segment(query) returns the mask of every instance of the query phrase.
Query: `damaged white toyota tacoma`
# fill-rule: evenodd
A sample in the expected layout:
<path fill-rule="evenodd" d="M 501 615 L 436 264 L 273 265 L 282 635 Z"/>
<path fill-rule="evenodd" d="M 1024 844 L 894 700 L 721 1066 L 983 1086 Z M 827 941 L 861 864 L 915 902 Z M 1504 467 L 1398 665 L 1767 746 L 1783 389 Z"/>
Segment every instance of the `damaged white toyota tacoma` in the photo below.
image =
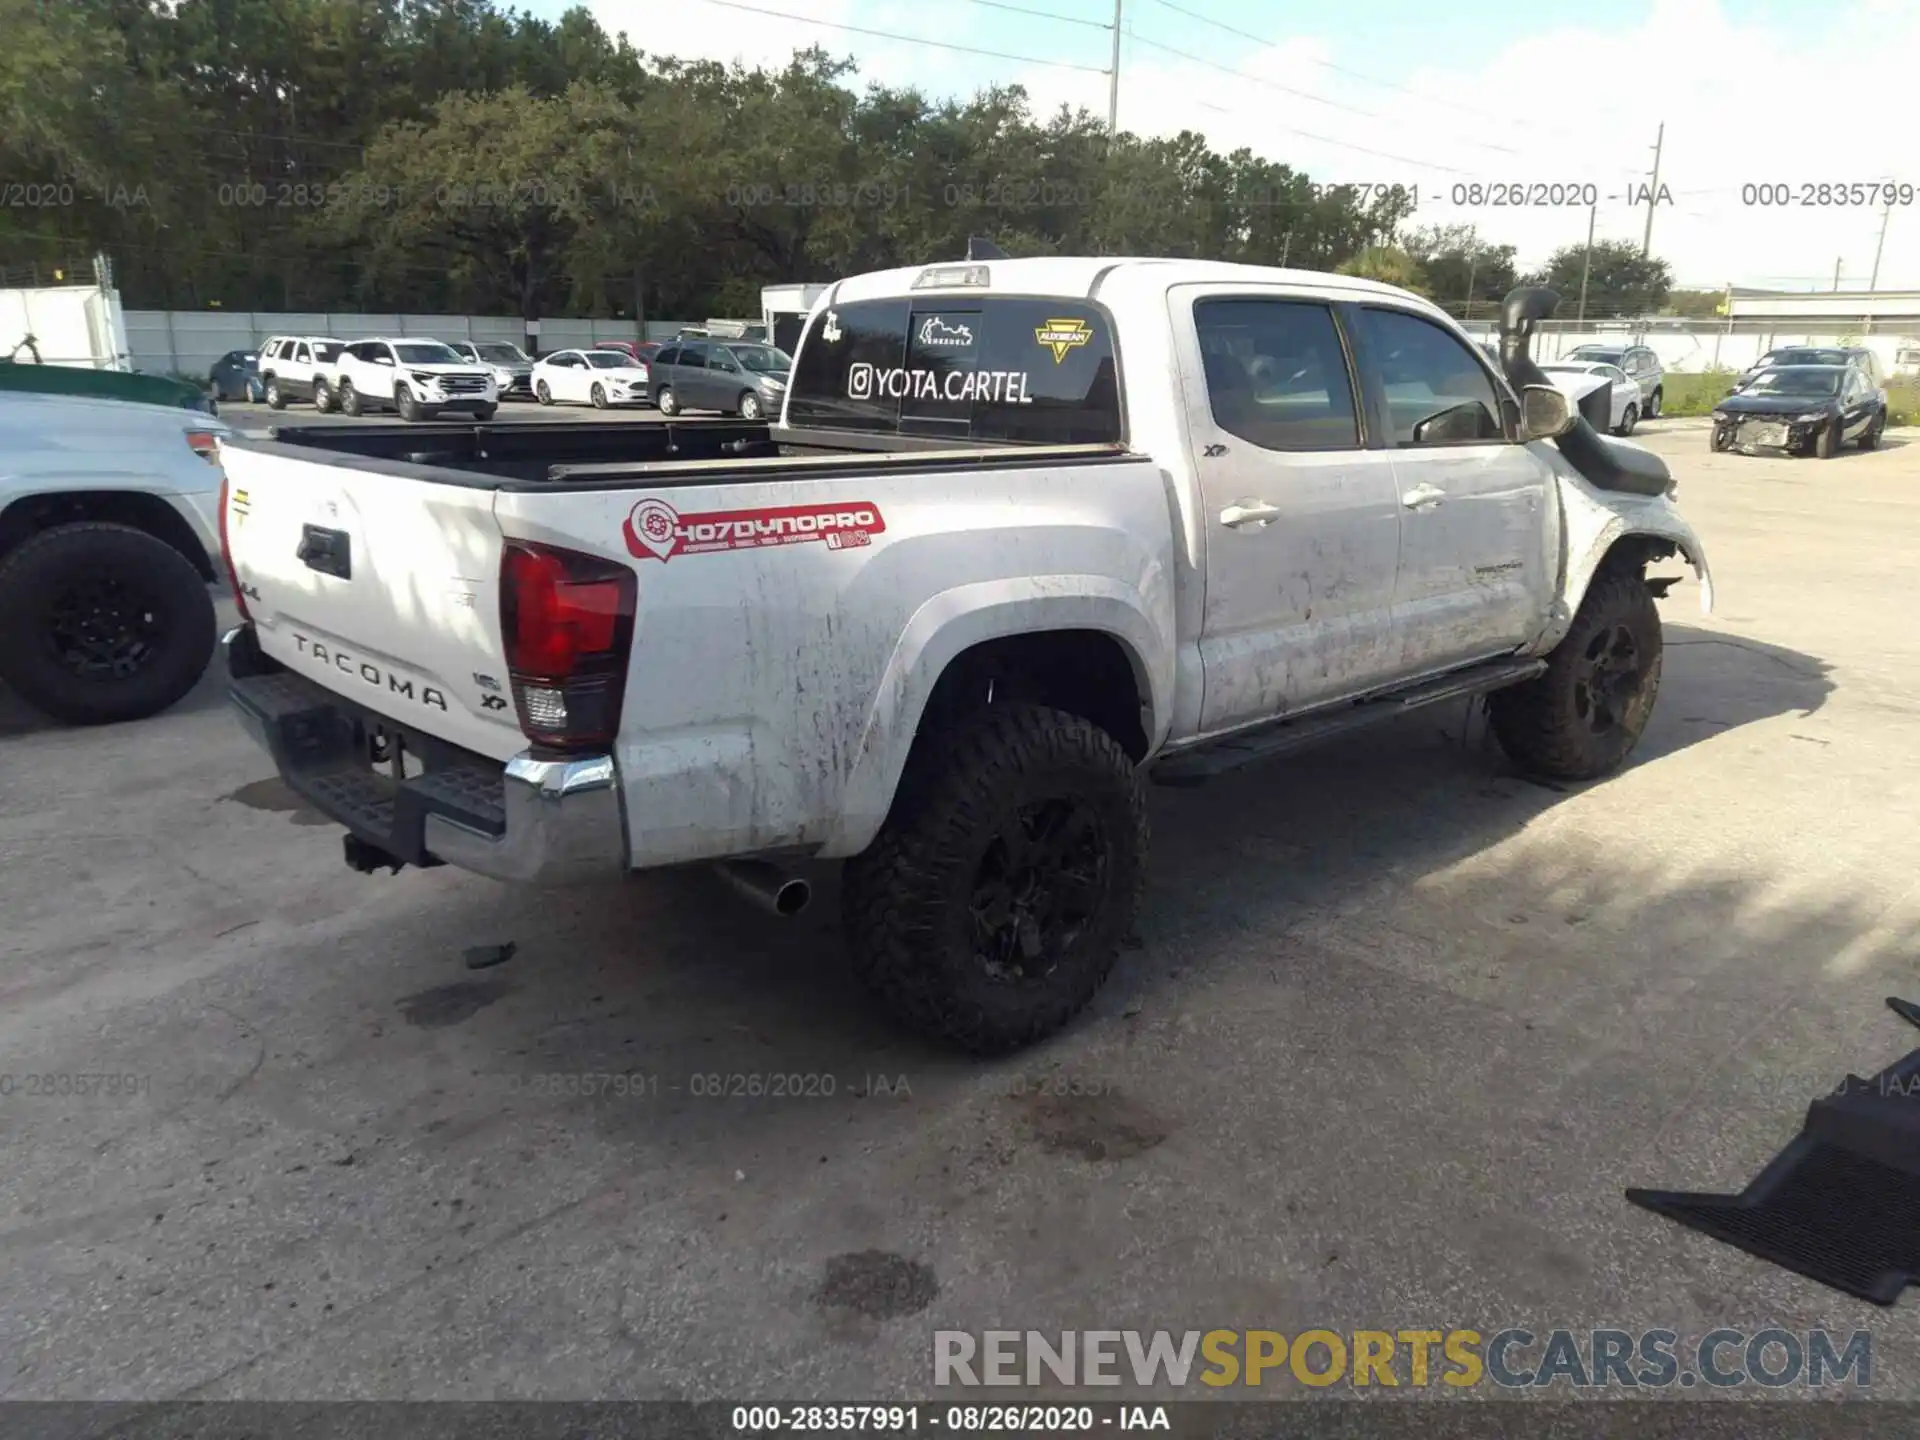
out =
<path fill-rule="evenodd" d="M 992 258 L 841 280 L 809 315 L 779 425 L 717 420 L 641 425 L 428 425 L 293 429 L 222 441 L 224 545 L 245 621 L 225 641 L 233 705 L 295 791 L 346 828 L 346 860 L 361 871 L 448 863 L 503 880 L 551 883 L 714 861 L 740 887 L 782 913 L 806 902 L 800 862 L 844 858 L 844 927 L 857 972 L 909 1024 L 979 1052 L 1007 1050 L 1055 1032 L 1095 995 L 1131 926 L 1147 860 L 1146 783 L 1194 781 L 1423 704 L 1487 694 L 1493 733 L 1518 764 L 1564 780 L 1598 777 L 1621 765 L 1648 724 L 1662 668 L 1659 560 L 1679 554 L 1711 594 L 1706 558 L 1658 457 L 1600 434 L 1531 364 L 1528 337 L 1555 297 L 1519 290 L 1506 304 L 1501 373 L 1443 312 L 1412 294 L 1356 278 L 1181 260 Z"/>

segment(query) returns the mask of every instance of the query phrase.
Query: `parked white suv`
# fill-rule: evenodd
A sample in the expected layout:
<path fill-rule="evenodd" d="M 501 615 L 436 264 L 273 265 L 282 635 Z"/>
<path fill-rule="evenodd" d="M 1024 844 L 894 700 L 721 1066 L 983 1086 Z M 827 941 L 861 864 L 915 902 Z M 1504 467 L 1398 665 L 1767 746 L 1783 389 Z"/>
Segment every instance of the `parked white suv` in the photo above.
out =
<path fill-rule="evenodd" d="M 326 337 L 296 336 L 276 336 L 269 339 L 260 351 L 258 366 L 266 402 L 272 409 L 283 409 L 292 400 L 313 401 L 317 399 L 317 383 L 340 353 L 344 342 Z"/>
<path fill-rule="evenodd" d="M 492 419 L 499 401 L 498 385 L 492 367 L 467 362 L 441 341 L 414 338 L 378 338 L 357 341 L 344 346 L 316 393 L 315 404 L 323 413 L 337 406 L 344 415 L 357 416 L 371 410 L 392 409 L 409 422 L 432 419 L 445 410 L 463 410 L 482 420 Z"/>
<path fill-rule="evenodd" d="M 1638 392 L 1637 419 L 1655 419 L 1661 416 L 1664 398 L 1664 368 L 1655 351 L 1644 345 L 1613 345 L 1598 343 L 1581 345 L 1564 358 L 1568 361 L 1611 365 L 1624 372 Z"/>

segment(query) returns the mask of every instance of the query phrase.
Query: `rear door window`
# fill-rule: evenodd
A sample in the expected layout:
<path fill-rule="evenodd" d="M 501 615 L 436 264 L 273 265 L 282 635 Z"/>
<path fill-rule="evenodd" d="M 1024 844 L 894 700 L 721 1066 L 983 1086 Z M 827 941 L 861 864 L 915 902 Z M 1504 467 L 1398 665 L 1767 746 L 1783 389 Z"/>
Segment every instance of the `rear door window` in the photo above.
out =
<path fill-rule="evenodd" d="M 683 368 L 704 369 L 707 365 L 704 347 L 697 345 L 688 345 L 683 347 L 676 363 Z"/>
<path fill-rule="evenodd" d="M 1115 357 L 1107 315 L 1089 302 L 1043 298 L 958 295 L 859 302 L 822 311 L 800 345 L 787 410 L 788 424 L 1004 443 L 1117 443 L 1123 435 Z"/>
<path fill-rule="evenodd" d="M 1323 303 L 1259 298 L 1202 299 L 1194 308 L 1195 327 L 1201 346 L 1209 403 L 1217 426 L 1264 449 L 1286 451 L 1357 449 L 1361 442 L 1346 355 L 1329 308 Z"/>

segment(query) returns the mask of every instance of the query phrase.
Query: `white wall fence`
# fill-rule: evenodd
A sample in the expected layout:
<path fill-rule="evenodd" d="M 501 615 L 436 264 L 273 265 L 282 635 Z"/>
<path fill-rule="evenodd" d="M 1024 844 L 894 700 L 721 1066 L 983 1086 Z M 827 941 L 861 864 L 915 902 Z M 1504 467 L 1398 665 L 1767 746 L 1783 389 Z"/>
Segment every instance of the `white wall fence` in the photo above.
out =
<path fill-rule="evenodd" d="M 538 322 L 537 342 L 531 344 L 525 321 L 497 316 L 125 310 L 126 345 L 134 370 L 203 376 L 217 359 L 233 349 L 255 349 L 273 334 L 302 334 L 350 339 L 383 335 L 409 335 L 448 340 L 506 341 L 541 352 L 592 345 L 598 341 L 642 338 L 633 321 L 602 319 L 544 319 Z M 1829 328 L 1798 329 L 1790 319 L 1774 330 L 1744 319 L 1731 331 L 1717 322 L 1656 322 L 1644 328 L 1617 324 L 1596 327 L 1550 324 L 1536 337 L 1535 354 L 1544 361 L 1559 358 L 1581 344 L 1645 344 L 1654 349 L 1667 369 L 1686 374 L 1715 369 L 1743 370 L 1770 349 L 1789 344 L 1864 345 L 1876 352 L 1889 373 L 1920 371 L 1920 323 L 1889 327 L 1886 333 L 1837 332 Z M 682 326 L 705 321 L 647 322 L 645 339 L 670 340 Z M 1475 319 L 1467 328 L 1482 339 L 1497 340 L 1492 324 Z"/>
<path fill-rule="evenodd" d="M 128 310 L 124 312 L 127 340 L 133 367 L 139 371 L 204 376 L 215 361 L 230 351 L 256 349 L 272 336 L 286 334 L 330 336 L 344 340 L 378 336 L 415 336 L 443 340 L 504 341 L 542 352 L 591 345 L 603 340 L 634 340 L 642 337 L 634 321 L 603 319 L 541 319 L 536 337 L 530 337 L 527 323 L 517 318 L 500 316 Z M 702 322 L 658 321 L 645 324 L 646 339 L 670 339 L 681 326 Z"/>
<path fill-rule="evenodd" d="M 1535 336 L 1534 357 L 1545 362 L 1561 358 L 1580 345 L 1645 345 L 1654 350 L 1666 370 L 1693 374 L 1716 369 L 1738 371 L 1746 369 L 1768 351 L 1787 345 L 1864 346 L 1875 353 L 1888 373 L 1920 371 L 1920 325 L 1909 327 L 1910 334 L 1838 332 L 1829 328 L 1797 329 L 1788 321 L 1776 329 L 1748 328 L 1747 322 L 1730 334 L 1721 325 L 1682 329 L 1654 326 L 1643 329 L 1625 327 L 1545 329 Z M 1467 328 L 1478 337 L 1497 344 L 1497 332 L 1492 325 L 1476 321 Z"/>

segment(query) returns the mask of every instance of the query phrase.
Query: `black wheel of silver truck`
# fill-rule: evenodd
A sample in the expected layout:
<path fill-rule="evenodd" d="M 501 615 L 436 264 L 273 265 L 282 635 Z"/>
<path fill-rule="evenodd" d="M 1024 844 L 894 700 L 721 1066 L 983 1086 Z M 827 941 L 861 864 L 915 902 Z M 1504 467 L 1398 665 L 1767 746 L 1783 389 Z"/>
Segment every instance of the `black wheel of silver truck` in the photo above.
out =
<path fill-rule="evenodd" d="M 1011 703 L 995 706 L 916 747 L 888 819 L 872 846 L 846 864 L 842 915 L 856 974 L 895 1015 L 920 1032 L 980 1054 L 1004 1053 L 1036 1042 L 1064 1027 L 1094 996 L 1111 971 L 1138 906 L 1149 842 L 1144 785 L 1130 758 L 1112 737 L 1088 720 L 1049 707 Z"/>
<path fill-rule="evenodd" d="M 1554 779 L 1585 780 L 1608 774 L 1623 763 L 1643 734 L 1656 702 L 1662 665 L 1663 635 L 1655 600 L 1638 568 L 1605 567 L 1592 583 L 1567 635 L 1548 657 L 1548 670 L 1533 680 L 1496 692 L 1488 698 L 1492 731 L 1510 758 L 1524 769 Z"/>
<path fill-rule="evenodd" d="M 341 412 L 348 417 L 359 417 L 364 413 L 361 398 L 356 388 L 350 380 L 342 379 L 339 386 L 338 399 Z"/>
<path fill-rule="evenodd" d="M 285 409 L 288 402 L 276 376 L 269 376 L 266 381 L 265 394 L 265 402 L 271 408 L 276 410 Z"/>
<path fill-rule="evenodd" d="M 58 526 L 30 537 L 0 563 L 0 676 L 30 705 L 57 720 L 81 725 L 142 719 L 172 706 L 193 688 L 212 657 L 216 636 L 215 612 L 207 584 L 192 562 L 171 546 L 131 526 L 101 521 Z"/>
<path fill-rule="evenodd" d="M 316 380 L 314 388 L 314 405 L 316 412 L 323 414 L 331 413 L 335 409 L 336 401 L 331 387 L 323 380 Z"/>
<path fill-rule="evenodd" d="M 430 414 L 404 382 L 396 385 L 393 397 L 396 409 L 401 419 L 407 422 L 418 422 L 428 418 Z"/>

